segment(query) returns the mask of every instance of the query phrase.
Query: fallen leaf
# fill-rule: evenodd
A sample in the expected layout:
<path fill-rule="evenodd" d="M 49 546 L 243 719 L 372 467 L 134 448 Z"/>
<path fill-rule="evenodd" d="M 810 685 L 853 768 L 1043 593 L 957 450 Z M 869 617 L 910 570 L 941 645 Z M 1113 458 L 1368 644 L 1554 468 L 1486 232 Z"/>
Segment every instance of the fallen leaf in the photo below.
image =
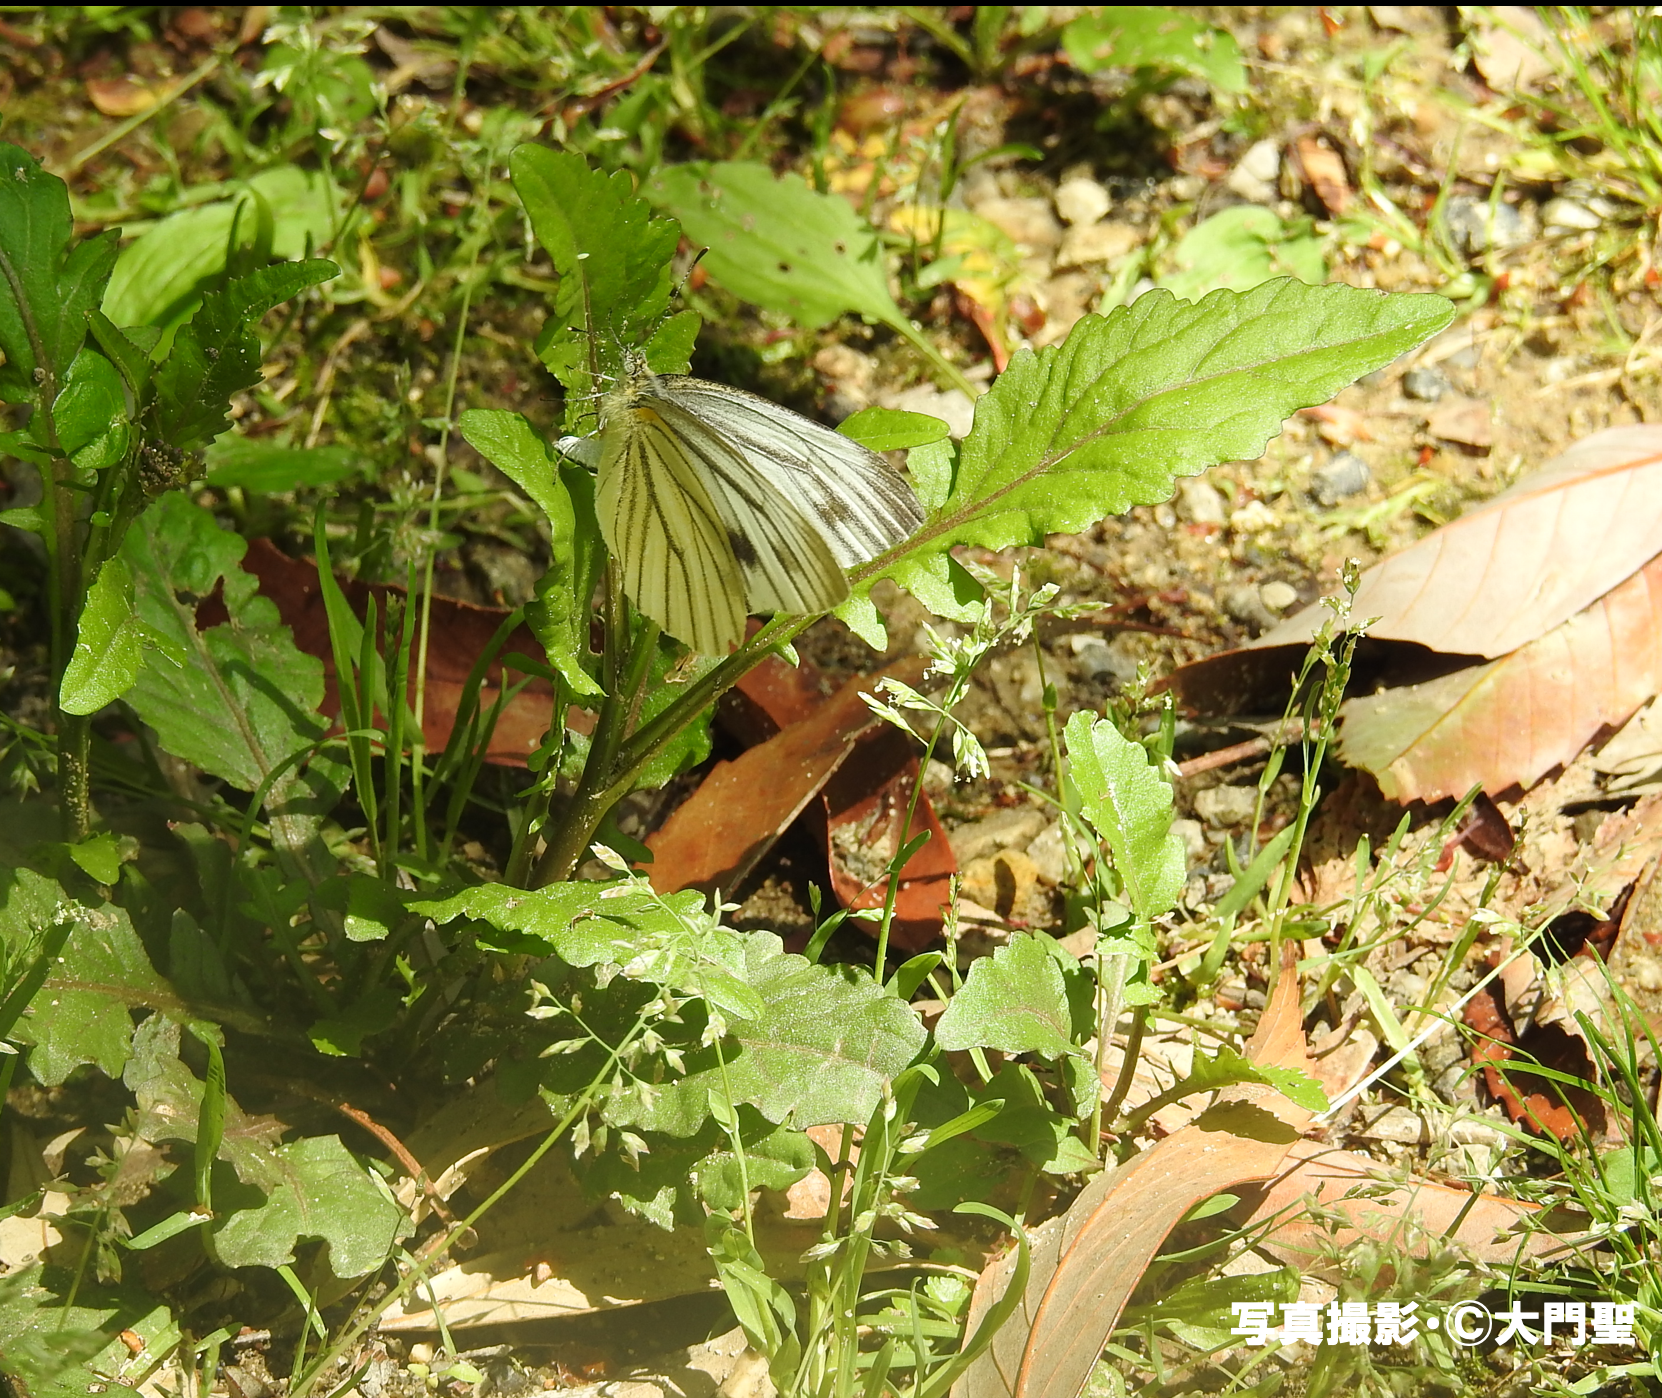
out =
<path fill-rule="evenodd" d="M 1473 1258 L 1499 1266 L 1510 1266 L 1521 1255 L 1554 1260 L 1578 1246 L 1579 1240 L 1527 1226 L 1540 1212 L 1540 1205 L 1438 1183 L 1403 1177 L 1370 1157 L 1309 1140 L 1291 1146 L 1283 1170 L 1265 1186 L 1244 1189 L 1242 1202 L 1229 1212 L 1232 1223 L 1246 1228 L 1282 1217 L 1255 1246 L 1304 1273 L 1338 1281 L 1344 1276 L 1334 1264 L 1335 1254 L 1352 1244 L 1368 1239 L 1423 1257 L 1445 1242 L 1456 1243 Z M 1318 1222 L 1304 1202 L 1318 1203 L 1324 1216 Z"/>
<path fill-rule="evenodd" d="M 1428 416 L 1427 429 L 1433 437 L 1486 451 L 1493 443 L 1492 405 L 1486 400 L 1447 394 Z"/>
<path fill-rule="evenodd" d="M 1662 425 L 1646 424 L 1605 429 L 1582 440 L 1502 493 L 1364 572 L 1353 612 L 1359 618 L 1380 617 L 1368 630 L 1372 638 L 1413 642 L 1444 653 L 1496 658 L 1552 630 L 1643 567 L 1662 547 Z M 1331 612 L 1319 602 L 1291 616 L 1243 650 L 1307 643 Z"/>
<path fill-rule="evenodd" d="M 1489 793 L 1532 784 L 1548 771 L 1571 760 L 1601 728 L 1622 723 L 1662 687 L 1662 560 L 1661 556 L 1559 628 L 1486 665 L 1469 667 L 1420 685 L 1403 686 L 1345 702 L 1338 753 L 1344 761 L 1373 773 L 1385 795 L 1400 802 L 1461 795 L 1479 782 Z"/>
<path fill-rule="evenodd" d="M 1606 726 L 1623 724 L 1662 684 L 1662 563 L 1662 425 L 1636 425 L 1595 433 L 1499 496 L 1364 572 L 1351 615 L 1372 620 L 1352 682 L 1360 689 L 1394 682 L 1396 687 L 1347 702 L 1340 750 L 1346 760 L 1373 773 L 1391 798 L 1401 801 L 1462 794 L 1477 782 L 1489 793 L 1531 783 L 1578 752 Z M 1301 610 L 1252 643 L 1181 667 L 1169 681 L 1188 706 L 1209 714 L 1272 704 L 1302 650 L 1331 613 L 1320 603 Z M 1495 662 L 1474 667 L 1468 656 Z"/>
<path fill-rule="evenodd" d="M 158 92 L 127 77 L 123 76 L 109 79 L 88 79 L 85 85 L 88 98 L 97 111 L 106 116 L 118 118 L 132 117 L 148 111 L 156 105 L 160 96 Z"/>
<path fill-rule="evenodd" d="M 1553 39 L 1541 17 L 1530 6 L 1475 8 L 1464 13 L 1475 67 L 1491 89 L 1502 94 L 1533 86 L 1555 71 L 1554 64 L 1547 56 L 1554 48 Z"/>
<path fill-rule="evenodd" d="M 429 752 L 441 751 L 450 737 L 471 668 L 510 612 L 503 609 L 478 606 L 437 596 L 432 600 L 422 737 Z M 323 661 L 326 693 L 320 710 L 331 719 L 339 712 L 333 653 L 315 561 L 291 559 L 264 538 L 252 541 L 241 565 L 259 580 L 261 593 L 276 605 L 281 619 L 291 629 L 297 647 Z M 489 743 L 486 760 L 497 765 L 523 767 L 550 727 L 554 692 L 551 683 L 533 676 L 503 709 Z M 356 615 L 365 616 L 368 596 L 375 594 L 380 615 L 385 618 L 387 598 L 404 596 L 404 589 L 385 585 L 374 586 L 343 579 L 340 584 Z M 503 642 L 498 655 L 518 652 L 539 663 L 545 655 L 527 626 L 521 625 Z M 504 675 L 500 663 L 491 664 L 479 692 L 480 709 L 487 711 L 494 702 Z M 225 620 L 223 605 L 211 597 L 198 607 L 198 627 L 204 628 Z M 510 685 L 525 678 L 514 672 Z"/>
<path fill-rule="evenodd" d="M 1263 1084 L 1232 1088 L 1195 1121 L 1118 1168 L 1093 1179 L 1065 1214 L 1030 1231 L 1031 1265 L 1024 1297 L 987 1350 L 971 1365 L 952 1390 L 954 1398 L 1069 1398 L 1081 1391 L 1136 1284 L 1168 1233 L 1195 1204 L 1232 1185 L 1275 1175 L 1310 1114 Z M 1288 961 L 1246 1053 L 1258 1065 L 1308 1069 L 1299 1008 L 1298 979 Z M 991 1262 L 977 1283 L 966 1328 L 968 1336 L 1005 1289 L 1016 1263 L 1013 1252 Z"/>
<path fill-rule="evenodd" d="M 717 762 L 698 787 L 646 841 L 655 858 L 646 871 L 654 887 L 664 893 L 690 888 L 733 890 L 821 790 L 852 750 L 859 735 L 878 721 L 862 696 L 874 692 L 881 678 L 893 674 L 916 682 L 922 663 L 909 659 L 872 676 L 851 680 L 832 698 L 731 761 Z"/>
<path fill-rule="evenodd" d="M 1340 215 L 1345 213 L 1354 198 L 1342 156 L 1316 136 L 1305 136 L 1294 142 L 1293 149 L 1304 179 L 1330 213 Z"/>

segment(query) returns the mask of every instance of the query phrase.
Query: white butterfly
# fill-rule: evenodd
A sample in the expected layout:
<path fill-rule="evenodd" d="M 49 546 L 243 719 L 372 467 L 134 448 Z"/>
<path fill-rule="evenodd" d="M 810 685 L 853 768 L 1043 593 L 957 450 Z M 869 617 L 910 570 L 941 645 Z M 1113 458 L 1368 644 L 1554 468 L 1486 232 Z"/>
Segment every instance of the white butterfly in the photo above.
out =
<path fill-rule="evenodd" d="M 659 376 L 639 367 L 601 402 L 596 503 L 601 532 L 622 573 L 624 590 L 640 611 L 695 652 L 722 655 L 741 640 L 747 613 L 818 614 L 832 609 L 849 594 L 845 570 L 898 545 L 922 523 L 922 509 L 909 484 L 875 451 L 752 393 L 686 376 Z M 565 438 L 558 444 L 568 455 L 594 459 L 595 442 Z"/>

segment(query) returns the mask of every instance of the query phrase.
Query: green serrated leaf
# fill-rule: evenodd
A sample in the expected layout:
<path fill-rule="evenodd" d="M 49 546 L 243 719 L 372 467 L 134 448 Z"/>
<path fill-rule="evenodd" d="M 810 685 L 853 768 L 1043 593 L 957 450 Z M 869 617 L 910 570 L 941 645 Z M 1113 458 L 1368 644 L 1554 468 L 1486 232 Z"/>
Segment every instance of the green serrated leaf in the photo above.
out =
<path fill-rule="evenodd" d="M 600 387 L 591 376 L 591 351 L 601 375 L 615 375 L 621 367 L 623 349 L 657 333 L 671 294 L 671 261 L 681 233 L 673 221 L 656 216 L 650 205 L 635 193 L 632 177 L 624 171 L 609 175 L 594 169 L 579 155 L 523 144 L 510 155 L 511 177 L 539 242 L 550 255 L 558 281 L 553 312 L 537 347 L 540 357 L 571 394 L 586 403 L 567 420 L 573 431 L 584 431 L 580 421 L 594 418 L 593 393 Z"/>
<path fill-rule="evenodd" d="M 1173 1095 L 1183 1096 L 1213 1091 L 1240 1083 L 1260 1083 L 1273 1087 L 1296 1105 L 1312 1111 L 1322 1111 L 1329 1105 L 1324 1090 L 1308 1073 L 1298 1069 L 1254 1064 L 1226 1046 L 1221 1046 L 1208 1056 L 1197 1055 L 1190 1073 L 1170 1090 Z"/>
<path fill-rule="evenodd" d="M 1224 91 L 1244 92 L 1247 78 L 1238 46 L 1229 32 L 1207 25 L 1204 21 L 1169 7 L 1111 6 L 1078 17 L 1063 28 L 1062 45 L 1073 65 L 1087 73 L 1111 67 L 1161 70 L 1200 77 Z"/>
<path fill-rule="evenodd" d="M 889 290 L 879 236 L 841 196 L 818 194 L 793 174 L 777 179 L 766 165 L 743 162 L 678 164 L 653 175 L 644 192 L 675 214 L 688 238 L 708 248 L 703 264 L 721 285 L 749 302 L 786 315 L 806 329 L 817 329 L 852 311 L 893 327 L 905 321 Z"/>
<path fill-rule="evenodd" d="M 1110 720 L 1094 720 L 1090 714 L 1080 711 L 1069 720 L 1065 732 L 1069 779 L 1080 798 L 1084 814 L 1109 850 L 1130 902 L 1145 923 L 1175 907 L 1186 878 L 1185 848 L 1181 837 L 1170 830 L 1174 814 L 1171 787 L 1152 764 L 1145 747 L 1122 736 Z"/>
<path fill-rule="evenodd" d="M 1055 1059 L 1076 1051 L 1071 1038 L 1071 1013 L 1061 969 L 1054 957 L 1034 935 L 1018 934 L 1006 945 L 974 963 L 964 984 L 951 1001 L 936 1026 L 936 1042 L 948 1052 L 983 1046 L 1007 1053 L 1035 1053 Z"/>
<path fill-rule="evenodd" d="M 1004 1106 L 993 1119 L 977 1127 L 973 1134 L 985 1142 L 1010 1146 L 1020 1151 L 1035 1167 L 1047 1173 L 1064 1174 L 1094 1169 L 1098 1162 L 1075 1135 L 1071 1121 L 1052 1107 L 1033 1072 L 1024 1064 L 1006 1063 L 977 1094 L 979 1100 L 1003 1100 Z"/>
<path fill-rule="evenodd" d="M 64 712 L 81 715 L 92 714 L 126 693 L 135 682 L 143 661 L 143 645 L 139 619 L 135 611 L 133 577 L 125 560 L 118 556 L 106 561 L 88 591 L 78 625 L 76 645 L 64 673 L 59 700 Z"/>
<path fill-rule="evenodd" d="M 594 511 L 592 478 L 587 471 L 564 462 L 537 434 L 523 415 L 504 411 L 472 410 L 463 413 L 458 424 L 464 438 L 526 493 L 543 512 L 551 528 L 550 568 L 538 582 L 535 606 L 527 610 L 535 633 L 564 680 L 577 695 L 599 696 L 602 692 L 583 663 L 589 658 L 590 603 L 604 556 Z"/>
<path fill-rule="evenodd" d="M 553 954 L 573 967 L 616 965 L 624 976 L 707 997 L 713 1006 L 729 1018 L 756 1019 L 765 1011 L 761 994 L 747 983 L 745 953 L 749 937 L 718 926 L 696 890 L 661 896 L 643 882 L 603 883 L 583 880 L 526 892 L 501 885 L 483 885 L 441 900 L 411 900 L 409 910 L 443 925 L 459 916 L 472 917 L 509 936 L 486 941 L 510 952 Z"/>
<path fill-rule="evenodd" d="M 687 1073 L 647 1094 L 631 1097 L 619 1094 L 607 1104 L 608 1119 L 620 1126 L 637 1126 L 683 1137 L 698 1129 L 707 1116 L 709 1091 L 716 1086 L 754 1107 L 770 1121 L 797 1127 L 868 1119 L 881 1099 L 884 1084 L 912 1063 L 927 1038 L 915 1012 L 869 978 L 844 968 L 823 967 L 783 952 L 779 939 L 771 933 L 754 933 L 745 940 L 742 978 L 763 1003 L 760 1016 L 733 1025 L 720 1062 L 712 1049 L 687 1056 Z"/>
<path fill-rule="evenodd" d="M 207 292 L 191 318 L 180 326 L 167 356 L 157 368 L 155 414 L 157 436 L 181 452 L 200 448 L 228 429 L 229 396 L 260 382 L 260 344 L 253 328 L 265 313 L 305 289 L 339 275 L 339 267 L 325 259 L 271 265 L 232 280 L 222 288 Z"/>
<path fill-rule="evenodd" d="M 114 229 L 75 244 L 67 188 L 61 179 L 44 171 L 38 161 L 15 145 L 0 142 L 0 401 L 34 402 L 42 386 L 36 372 L 61 382 L 86 338 L 88 313 L 97 305 L 115 260 L 118 235 Z"/>
<path fill-rule="evenodd" d="M 294 1262 L 297 1243 L 318 1238 L 329 1244 L 329 1266 L 339 1278 L 363 1276 L 381 1265 L 409 1224 L 404 1214 L 372 1181 L 368 1172 L 335 1135 L 306 1137 L 278 1147 L 271 1155 L 276 1181 L 262 1199 L 253 1188 L 231 1191 L 216 1186 L 219 1216 L 214 1227 L 215 1248 L 224 1266 L 277 1266 Z"/>
<path fill-rule="evenodd" d="M 1072 533 L 1135 505 L 1169 499 L 1175 479 L 1228 459 L 1256 459 L 1292 411 L 1322 402 L 1360 375 L 1381 366 L 1450 323 L 1454 307 L 1433 295 L 1386 295 L 1337 284 L 1315 287 L 1284 279 L 1241 294 L 1220 290 L 1193 305 L 1155 289 L 1104 318 L 1087 315 L 1060 346 L 1019 354 L 977 406 L 974 429 L 961 445 L 950 493 L 908 557 L 968 544 L 989 548 L 1042 543 L 1049 532 Z"/>

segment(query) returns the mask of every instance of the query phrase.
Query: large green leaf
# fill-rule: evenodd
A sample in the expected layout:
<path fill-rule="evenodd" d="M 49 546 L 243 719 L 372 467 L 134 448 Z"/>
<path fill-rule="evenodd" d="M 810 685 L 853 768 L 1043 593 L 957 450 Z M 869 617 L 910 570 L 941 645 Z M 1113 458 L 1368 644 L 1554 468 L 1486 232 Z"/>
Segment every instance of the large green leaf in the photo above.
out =
<path fill-rule="evenodd" d="M 1061 970 L 1055 955 L 1033 935 L 1019 935 L 989 956 L 975 961 L 961 990 L 954 995 L 935 1029 L 938 1046 L 949 1051 L 983 1047 L 1010 1053 L 1033 1052 L 1055 1059 L 1074 1051 L 1071 1035 L 1071 1011 Z"/>
<path fill-rule="evenodd" d="M 802 1129 L 812 1125 L 867 1120 L 880 1101 L 885 1084 L 910 1064 L 921 1050 L 927 1037 L 915 1012 L 867 976 L 848 969 L 821 966 L 784 951 L 772 933 L 754 933 L 746 939 L 743 978 L 760 998 L 764 1008 L 759 1017 L 734 1024 L 720 1046 L 687 1055 L 685 1074 L 638 1092 L 613 1094 L 605 1111 L 612 1124 L 658 1130 L 679 1136 L 692 1134 L 708 1116 L 711 1092 L 751 1105 L 769 1120 Z"/>
<path fill-rule="evenodd" d="M 1132 907 L 1145 923 L 1175 907 L 1184 885 L 1186 870 L 1184 841 L 1171 828 L 1174 813 L 1171 786 L 1151 763 L 1145 747 L 1122 736 L 1110 720 L 1096 720 L 1083 711 L 1070 718 L 1065 731 L 1069 780 L 1078 794 L 1086 817 L 1110 851 Z"/>
<path fill-rule="evenodd" d="M 552 314 L 537 346 L 539 355 L 572 396 L 588 401 L 571 420 L 594 417 L 592 394 L 600 387 L 591 374 L 616 375 L 621 367 L 623 347 L 651 338 L 655 323 L 665 315 L 671 292 L 671 261 L 681 232 L 673 221 L 656 216 L 650 205 L 635 193 L 631 177 L 623 171 L 609 175 L 591 168 L 581 156 L 524 144 L 511 153 L 510 173 L 539 243 L 548 252 L 559 280 Z M 684 371 L 686 364 L 654 361 L 652 367 L 661 372 Z"/>
<path fill-rule="evenodd" d="M 72 245 L 72 224 L 67 188 L 61 179 L 44 171 L 39 162 L 15 145 L 0 142 L 0 401 L 34 402 L 41 386 L 36 373 L 62 381 L 85 339 L 88 313 L 97 305 L 115 259 L 117 235 L 113 230 Z"/>
<path fill-rule="evenodd" d="M 1241 293 L 1217 290 L 1194 305 L 1155 289 L 1105 317 L 1085 316 L 1060 346 L 1018 353 L 989 393 L 977 402 L 974 428 L 960 447 L 949 493 L 904 560 L 886 571 L 903 583 L 931 567 L 930 558 L 960 544 L 990 548 L 1043 543 L 1048 533 L 1074 533 L 1103 518 L 1169 498 L 1176 479 L 1225 460 L 1257 458 L 1291 412 L 1322 402 L 1361 375 L 1381 366 L 1450 323 L 1454 307 L 1434 295 L 1386 295 L 1337 284 L 1316 287 L 1284 279 Z M 868 605 L 861 595 L 839 613 L 856 625 Z"/>
<path fill-rule="evenodd" d="M 778 178 L 765 165 L 743 162 L 677 164 L 654 175 L 645 186 L 649 195 L 676 215 L 689 239 L 709 247 L 703 263 L 718 282 L 741 298 L 786 315 L 805 328 L 815 329 L 851 311 L 890 325 L 903 318 L 888 289 L 886 270 L 878 235 L 842 197 L 818 194 L 794 174 Z"/>
<path fill-rule="evenodd" d="M 276 1266 L 293 1261 L 296 1242 L 317 1237 L 329 1243 L 331 1267 L 339 1277 L 357 1277 L 379 1266 L 405 1228 L 406 1219 L 335 1135 L 310 1137 L 279 1145 L 282 1126 L 275 1119 L 249 1117 L 227 1096 L 216 1158 L 231 1170 L 216 1172 L 214 1238 L 220 1261 L 229 1266 Z M 154 1017 L 139 1028 L 125 1081 L 137 1098 L 136 1134 L 146 1141 L 195 1143 L 205 1087 L 179 1058 L 179 1024 Z"/>
<path fill-rule="evenodd" d="M 345 771 L 339 762 L 322 756 L 293 765 L 322 738 L 327 726 L 316 710 L 323 696 L 322 662 L 298 650 L 272 602 L 259 594 L 257 581 L 238 566 L 247 546 L 238 535 L 220 529 L 210 514 L 173 492 L 144 513 L 129 533 L 123 551 L 134 575 L 138 615 L 163 642 L 189 658 L 184 667 L 151 650 L 127 699 L 168 751 L 250 793 L 272 778 L 266 802 L 276 848 L 288 871 L 315 880 L 334 867 L 317 838 L 317 827 L 344 787 Z M 196 621 L 199 602 L 218 592 L 229 616 L 228 622 L 201 629 Z"/>
<path fill-rule="evenodd" d="M 258 174 L 224 198 L 196 204 L 161 219 L 121 250 L 102 300 L 102 310 L 119 326 L 148 325 L 168 327 L 183 319 L 196 304 L 205 285 L 226 272 L 229 256 L 294 260 L 311 254 L 331 237 L 339 197 L 326 173 L 279 165 Z M 200 198 L 211 190 L 190 190 L 187 197 Z"/>
<path fill-rule="evenodd" d="M 728 1018 L 757 1019 L 765 1010 L 761 995 L 748 983 L 746 953 L 749 937 L 721 927 L 706 909 L 704 896 L 692 890 L 661 896 L 643 881 L 619 883 L 577 881 L 526 891 L 498 884 L 478 886 L 441 900 L 411 900 L 409 910 L 442 925 L 464 915 L 485 923 L 500 935 L 481 939 L 507 952 L 553 954 L 572 967 L 615 966 L 621 975 L 703 998 Z"/>

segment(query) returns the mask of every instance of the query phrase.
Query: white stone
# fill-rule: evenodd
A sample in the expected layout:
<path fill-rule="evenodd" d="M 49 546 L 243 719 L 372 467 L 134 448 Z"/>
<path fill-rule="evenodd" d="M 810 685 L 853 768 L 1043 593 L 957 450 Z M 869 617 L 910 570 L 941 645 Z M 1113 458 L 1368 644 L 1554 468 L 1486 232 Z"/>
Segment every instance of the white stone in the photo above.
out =
<path fill-rule="evenodd" d="M 1263 501 L 1254 499 L 1234 511 L 1229 518 L 1230 528 L 1239 533 L 1258 533 L 1278 528 L 1282 521 Z"/>
<path fill-rule="evenodd" d="M 1057 247 L 1062 238 L 1062 229 L 1051 209 L 1049 200 L 1033 197 L 1009 198 L 1000 197 L 983 200 L 974 211 L 997 227 L 1019 245 L 1033 252 L 1047 252 Z"/>
<path fill-rule="evenodd" d="M 1260 591 L 1260 597 L 1266 607 L 1273 612 L 1282 612 L 1299 601 L 1298 592 L 1290 585 L 1282 581 L 1273 581 L 1263 585 Z"/>
<path fill-rule="evenodd" d="M 1068 880 L 1070 870 L 1065 836 L 1060 823 L 1053 823 L 1040 832 L 1028 846 L 1026 852 L 1040 878 L 1055 886 L 1064 885 Z"/>
<path fill-rule="evenodd" d="M 1228 189 L 1247 201 L 1262 204 L 1273 204 L 1278 196 L 1277 185 L 1281 163 L 1280 153 L 1275 140 L 1265 138 L 1248 149 L 1224 181 Z"/>
<path fill-rule="evenodd" d="M 1218 786 L 1196 792 L 1192 801 L 1197 815 L 1210 824 L 1221 827 L 1245 824 L 1253 818 L 1259 794 L 1255 786 Z"/>
<path fill-rule="evenodd" d="M 1227 518 L 1227 508 L 1224 498 L 1217 488 L 1203 478 L 1191 478 L 1180 482 L 1178 488 L 1180 514 L 1191 522 L 1206 525 L 1223 525 Z"/>
<path fill-rule="evenodd" d="M 1057 212 L 1065 223 L 1072 225 L 1087 225 L 1096 223 L 1106 215 L 1111 206 L 1111 199 L 1105 187 L 1093 179 L 1075 176 L 1063 182 L 1056 191 L 1054 201 Z"/>
<path fill-rule="evenodd" d="M 1077 225 L 1069 229 L 1063 239 L 1057 258 L 1058 267 L 1070 267 L 1112 262 L 1124 257 L 1136 248 L 1142 239 L 1142 234 L 1131 225 L 1112 222 Z"/>

